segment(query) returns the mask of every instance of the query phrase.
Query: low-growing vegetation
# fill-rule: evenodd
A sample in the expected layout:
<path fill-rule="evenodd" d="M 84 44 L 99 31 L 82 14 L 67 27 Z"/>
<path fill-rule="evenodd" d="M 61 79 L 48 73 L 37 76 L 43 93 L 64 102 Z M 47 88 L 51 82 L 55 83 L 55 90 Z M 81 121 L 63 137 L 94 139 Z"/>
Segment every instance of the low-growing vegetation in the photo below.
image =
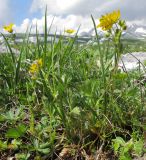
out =
<path fill-rule="evenodd" d="M 15 55 L 12 51 L 10 41 L 4 34 L 3 36 L 10 52 L 0 55 L 0 142 L 0 159 L 14 158 L 18 160 L 43 160 L 54 159 L 73 160 L 80 159 L 91 160 L 110 159 L 130 160 L 136 157 L 140 157 L 145 153 L 144 146 L 144 136 L 146 124 L 145 120 L 146 112 L 146 96 L 145 89 L 146 85 L 143 79 L 144 71 L 139 69 L 129 72 L 124 72 L 118 68 L 118 63 L 121 55 L 125 52 L 127 43 L 123 43 L 121 39 L 122 32 L 126 29 L 125 21 L 120 20 L 120 11 L 114 11 L 114 12 L 101 17 L 98 27 L 102 27 L 106 34 L 106 40 L 101 42 L 97 33 L 96 25 L 93 17 L 92 17 L 95 33 L 96 45 L 81 45 L 76 42 L 78 32 L 77 30 L 73 38 L 68 37 L 67 42 L 64 42 L 64 36 L 60 35 L 58 42 L 55 35 L 50 43 L 47 42 L 48 29 L 46 20 L 45 18 L 44 37 L 44 43 L 40 42 L 37 31 L 36 32 L 37 43 L 33 45 L 28 42 L 29 32 L 22 44 L 15 47 L 20 51 L 20 55 Z M 127 50 L 134 50 L 131 44 Z"/>

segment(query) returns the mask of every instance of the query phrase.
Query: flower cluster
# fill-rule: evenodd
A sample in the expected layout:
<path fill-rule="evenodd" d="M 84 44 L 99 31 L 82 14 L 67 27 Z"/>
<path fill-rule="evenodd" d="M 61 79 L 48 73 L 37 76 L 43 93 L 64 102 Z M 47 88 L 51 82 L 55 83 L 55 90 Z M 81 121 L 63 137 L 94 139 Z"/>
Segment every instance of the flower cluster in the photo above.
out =
<path fill-rule="evenodd" d="M 4 30 L 5 30 L 10 33 L 13 33 L 13 28 L 14 24 L 12 22 L 11 24 L 4 26 L 3 25 Z"/>
<path fill-rule="evenodd" d="M 117 11 L 113 11 L 112 13 L 108 13 L 105 15 L 104 15 L 99 19 L 100 23 L 97 27 L 101 27 L 102 29 L 102 30 L 106 31 L 111 29 L 115 23 L 117 23 L 119 20 L 121 15 L 119 10 Z"/>
<path fill-rule="evenodd" d="M 31 75 L 32 79 L 35 79 L 39 71 L 43 64 L 42 61 L 42 59 L 37 59 L 39 60 L 35 60 L 31 65 L 29 69 L 29 74 Z"/>

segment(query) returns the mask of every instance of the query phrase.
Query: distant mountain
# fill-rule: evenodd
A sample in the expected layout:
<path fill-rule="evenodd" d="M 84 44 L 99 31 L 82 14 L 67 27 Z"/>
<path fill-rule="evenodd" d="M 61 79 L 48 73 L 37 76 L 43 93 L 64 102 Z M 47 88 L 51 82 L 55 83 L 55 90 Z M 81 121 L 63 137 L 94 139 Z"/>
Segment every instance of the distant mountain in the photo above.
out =
<path fill-rule="evenodd" d="M 123 38 L 128 39 L 137 39 L 142 40 L 146 39 L 146 26 L 141 26 L 134 24 L 130 25 L 127 27 L 127 29 L 123 35 Z"/>
<path fill-rule="evenodd" d="M 145 40 L 146 38 L 146 26 L 142 26 L 134 24 L 132 24 L 128 26 L 126 31 L 124 32 L 122 36 L 124 40 L 125 39 L 134 39 Z M 81 32 L 79 33 L 79 37 L 85 38 L 84 37 L 88 38 L 86 37 L 90 38 L 95 36 L 95 31 L 93 27 L 92 29 L 91 29 L 87 32 L 83 31 L 85 32 Z M 97 30 L 98 34 L 101 38 L 104 36 L 104 32 L 100 31 L 102 30 Z"/>
<path fill-rule="evenodd" d="M 134 24 L 130 24 L 132 25 L 128 25 L 127 30 L 122 34 L 122 38 L 124 39 L 139 40 L 146 40 L 146 26 L 142 26 Z M 92 28 L 88 30 L 79 31 L 78 35 L 77 42 L 82 43 L 90 42 L 94 43 L 95 41 L 95 30 L 96 29 Z M 55 38 L 57 42 L 60 37 L 60 36 L 64 37 L 65 42 L 68 38 L 69 37 L 73 38 L 74 36 L 75 35 L 68 36 L 70 35 L 62 35 L 58 34 L 54 35 L 55 34 L 49 34 L 47 40 L 50 41 L 51 41 L 54 36 L 57 38 Z M 16 42 L 23 42 L 25 35 L 24 33 L 16 33 Z M 36 43 L 36 34 L 30 33 L 29 36 L 29 41 L 33 43 Z M 97 32 L 99 36 L 101 41 L 104 40 L 105 40 L 104 35 L 105 33 L 99 29 L 97 29 Z M 43 43 L 44 38 L 44 34 L 38 34 L 40 41 L 42 41 Z M 0 43 L 3 43 L 4 40 L 2 36 L 0 36 Z M 10 36 L 10 34 L 5 34 L 5 36 Z"/>

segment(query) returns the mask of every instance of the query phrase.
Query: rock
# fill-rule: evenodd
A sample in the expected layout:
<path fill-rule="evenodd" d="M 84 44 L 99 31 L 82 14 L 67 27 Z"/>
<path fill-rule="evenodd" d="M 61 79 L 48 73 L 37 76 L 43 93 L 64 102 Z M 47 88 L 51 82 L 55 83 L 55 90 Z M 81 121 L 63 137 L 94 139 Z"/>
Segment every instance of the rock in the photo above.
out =
<path fill-rule="evenodd" d="M 139 68 L 139 64 L 141 68 L 142 69 L 146 69 L 146 65 L 145 67 L 144 63 L 146 60 L 146 52 L 134 52 L 132 53 L 128 53 L 124 55 L 122 55 L 121 60 L 119 62 L 119 68 L 122 68 L 124 70 L 126 69 L 128 71 L 133 70 Z"/>

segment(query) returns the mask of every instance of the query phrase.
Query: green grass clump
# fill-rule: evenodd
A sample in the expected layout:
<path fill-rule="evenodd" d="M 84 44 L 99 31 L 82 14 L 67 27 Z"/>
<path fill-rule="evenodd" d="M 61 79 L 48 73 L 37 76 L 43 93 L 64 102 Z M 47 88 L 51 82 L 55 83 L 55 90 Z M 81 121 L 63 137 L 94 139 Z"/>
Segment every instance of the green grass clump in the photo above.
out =
<path fill-rule="evenodd" d="M 54 159 L 59 157 L 63 159 L 71 159 L 81 158 L 86 159 L 91 158 L 93 159 L 102 155 L 112 157 L 115 150 L 115 157 L 120 157 L 124 156 L 131 157 L 134 155 L 141 155 L 143 152 L 143 132 L 145 125 L 143 121 L 146 112 L 145 97 L 145 84 L 141 85 L 137 81 L 140 77 L 140 72 L 131 72 L 127 73 L 119 71 L 117 64 L 122 51 L 120 38 L 116 41 L 107 40 L 101 45 L 96 34 L 98 45 L 94 47 L 86 45 L 81 46 L 75 43 L 77 38 L 77 34 L 66 42 L 62 34 L 56 43 L 56 36 L 52 39 L 51 43 L 47 43 L 47 24 L 45 21 L 45 30 L 44 43 L 40 42 L 36 31 L 37 42 L 35 46 L 28 43 L 27 33 L 22 45 L 17 46 L 21 54 L 16 56 L 12 51 L 8 39 L 6 42 L 9 48 L 9 53 L 0 55 L 0 133 L 0 157 L 4 158 L 9 157 L 16 157 L 16 159 Z M 34 64 L 34 73 L 30 72 L 30 67 Z M 42 65 L 37 64 L 38 60 L 42 60 Z M 122 151 L 125 144 L 127 150 Z M 140 147 L 135 145 L 140 142 Z M 113 66 L 113 56 L 115 59 Z"/>

